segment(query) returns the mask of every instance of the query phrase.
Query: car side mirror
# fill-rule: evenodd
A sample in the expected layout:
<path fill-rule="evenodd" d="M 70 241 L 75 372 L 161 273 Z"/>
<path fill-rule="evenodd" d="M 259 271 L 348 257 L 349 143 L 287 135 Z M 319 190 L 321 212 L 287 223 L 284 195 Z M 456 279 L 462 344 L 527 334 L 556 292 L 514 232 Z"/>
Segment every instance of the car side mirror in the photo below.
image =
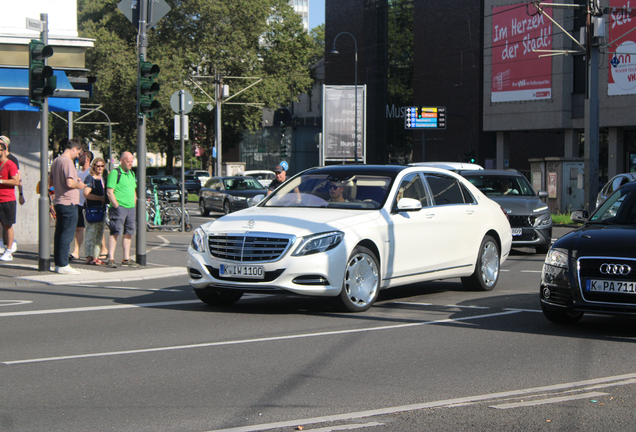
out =
<path fill-rule="evenodd" d="M 538 194 L 539 198 L 548 198 L 549 196 L 548 192 L 544 191 L 539 191 Z"/>
<path fill-rule="evenodd" d="M 576 210 L 571 213 L 571 220 L 576 223 L 585 223 L 589 217 L 589 213 L 585 210 Z"/>
<path fill-rule="evenodd" d="M 403 198 L 398 201 L 397 206 L 398 211 L 402 212 L 403 211 L 417 211 L 421 209 L 422 205 L 420 201 L 415 199 L 409 198 Z"/>

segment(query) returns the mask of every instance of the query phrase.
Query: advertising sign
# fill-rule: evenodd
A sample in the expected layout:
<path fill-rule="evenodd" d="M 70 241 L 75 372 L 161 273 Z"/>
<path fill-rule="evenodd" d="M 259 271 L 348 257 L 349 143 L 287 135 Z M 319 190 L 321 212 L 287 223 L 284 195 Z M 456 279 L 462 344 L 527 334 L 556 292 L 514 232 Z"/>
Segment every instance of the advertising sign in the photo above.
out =
<path fill-rule="evenodd" d="M 632 30 L 636 29 L 636 10 L 631 8 L 629 0 L 610 0 L 609 17 L 608 21 L 609 27 L 609 38 L 612 43 L 608 46 L 609 58 L 608 95 L 625 95 L 636 94 L 636 32 Z"/>
<path fill-rule="evenodd" d="M 446 107 L 406 107 L 405 114 L 405 130 L 422 129 L 446 129 Z"/>
<path fill-rule="evenodd" d="M 548 99 L 552 97 L 551 89 L 552 79 L 552 62 L 551 57 L 538 58 L 540 54 L 532 50 L 552 50 L 552 22 L 543 15 L 538 13 L 535 7 L 529 2 L 520 4 L 496 7 L 492 7 L 492 51 L 491 102 L 503 102 Z M 546 6 L 544 13 L 550 14 L 550 8 Z"/>
<path fill-rule="evenodd" d="M 366 89 L 366 85 L 358 85 L 357 108 L 356 110 L 355 86 L 323 86 L 324 97 L 323 128 L 323 160 L 338 160 L 351 161 L 355 160 L 354 149 L 357 147 L 358 158 L 361 163 L 365 161 L 365 151 Z M 356 113 L 357 115 L 357 135 L 356 132 Z M 357 146 L 355 140 L 357 136 Z"/>

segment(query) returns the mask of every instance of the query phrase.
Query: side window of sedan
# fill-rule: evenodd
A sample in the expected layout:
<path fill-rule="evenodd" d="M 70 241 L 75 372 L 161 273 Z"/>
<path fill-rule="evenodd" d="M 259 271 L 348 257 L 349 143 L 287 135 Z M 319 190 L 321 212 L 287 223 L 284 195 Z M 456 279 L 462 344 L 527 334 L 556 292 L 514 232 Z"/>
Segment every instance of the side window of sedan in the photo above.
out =
<path fill-rule="evenodd" d="M 419 174 L 415 173 L 406 176 L 400 184 L 394 205 L 402 198 L 409 198 L 417 200 L 421 202 L 423 208 L 430 205 L 429 198 L 423 182 Z"/>
<path fill-rule="evenodd" d="M 426 178 L 433 194 L 433 201 L 435 205 L 441 205 L 464 204 L 465 202 L 461 187 L 456 179 L 440 174 L 427 174 Z"/>

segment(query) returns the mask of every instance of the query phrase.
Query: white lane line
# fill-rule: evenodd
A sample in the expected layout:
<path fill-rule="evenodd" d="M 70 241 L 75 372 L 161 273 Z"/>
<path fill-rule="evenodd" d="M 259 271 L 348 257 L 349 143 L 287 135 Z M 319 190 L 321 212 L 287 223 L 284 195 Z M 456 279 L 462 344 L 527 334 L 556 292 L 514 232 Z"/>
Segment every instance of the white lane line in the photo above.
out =
<path fill-rule="evenodd" d="M 349 421 L 353 419 L 357 419 L 382 415 L 389 415 L 397 413 L 440 407 L 485 401 L 510 397 L 531 395 L 540 392 L 564 390 L 595 384 L 620 385 L 617 381 L 636 378 L 636 373 L 560 384 L 541 387 L 524 389 L 466 397 L 408 405 L 389 407 L 372 410 L 346 413 L 335 415 L 293 420 L 273 423 L 214 430 L 207 432 L 258 432 L 278 428 L 295 427 L 303 425 L 340 421 Z"/>
<path fill-rule="evenodd" d="M 528 401 L 524 401 L 520 402 L 496 405 L 489 406 L 490 408 L 501 409 L 509 409 L 523 407 L 536 406 L 567 401 L 583 399 L 609 395 L 608 393 L 598 392 L 590 392 L 588 393 L 578 394 L 574 395 L 558 397 Z"/>
<path fill-rule="evenodd" d="M 131 354 L 141 354 L 145 353 L 200 348 L 234 345 L 277 341 L 308 338 L 313 337 L 327 336 L 388 330 L 437 324 L 442 324 L 508 315 L 518 313 L 517 311 L 507 311 L 496 313 L 459 318 L 391 325 L 387 326 L 362 328 L 358 329 L 339 330 L 323 332 L 251 339 L 204 343 L 176 346 L 161 347 L 144 349 L 84 354 L 54 357 L 29 359 L 0 362 L 6 365 L 44 362 L 85 358 L 113 356 Z M 122 305 L 121 308 L 130 307 L 137 307 L 140 305 Z M 85 308 L 90 310 L 93 308 Z"/>
<path fill-rule="evenodd" d="M 520 273 L 540 273 L 543 271 L 541 270 L 521 270 Z"/>
<path fill-rule="evenodd" d="M 32 303 L 32 301 L 20 300 L 0 300 L 0 307 L 3 306 L 13 306 L 27 304 Z"/>
<path fill-rule="evenodd" d="M 503 310 L 511 311 L 526 312 L 538 313 L 542 313 L 542 310 L 532 310 L 528 309 L 510 308 L 504 308 Z"/>
<path fill-rule="evenodd" d="M 163 236 L 161 235 L 156 236 L 164 242 L 161 245 L 151 248 L 150 251 L 158 250 L 171 244 L 169 240 L 168 240 Z"/>
<path fill-rule="evenodd" d="M 73 284 L 74 287 L 85 287 L 90 288 L 109 289 L 124 290 L 141 291 L 164 292 L 181 292 L 184 290 L 163 288 L 164 289 L 147 289 L 130 287 L 120 286 L 104 286 L 84 284 L 83 285 L 79 284 Z"/>
<path fill-rule="evenodd" d="M 439 305 L 431 303 L 409 302 L 391 302 L 385 304 L 389 304 L 407 305 L 430 306 L 435 306 L 451 308 L 455 308 L 478 309 L 490 309 L 490 307 L 485 307 L 466 305 L 457 305 L 453 304 L 447 305 Z"/>
<path fill-rule="evenodd" d="M 128 304 L 104 306 L 83 307 L 75 308 L 53 309 L 24 311 L 0 313 L 0 317 L 22 316 L 56 314 L 63 313 L 83 312 L 96 311 L 111 310 L 135 308 L 156 307 L 202 303 L 198 300 L 183 300 L 185 301 L 162 302 L 135 304 Z"/>
<path fill-rule="evenodd" d="M 307 432 L 327 432 L 345 430 L 350 430 L 376 426 L 382 426 L 385 424 L 375 422 L 365 423 L 334 426 L 333 426 L 316 429 L 306 429 Z"/>

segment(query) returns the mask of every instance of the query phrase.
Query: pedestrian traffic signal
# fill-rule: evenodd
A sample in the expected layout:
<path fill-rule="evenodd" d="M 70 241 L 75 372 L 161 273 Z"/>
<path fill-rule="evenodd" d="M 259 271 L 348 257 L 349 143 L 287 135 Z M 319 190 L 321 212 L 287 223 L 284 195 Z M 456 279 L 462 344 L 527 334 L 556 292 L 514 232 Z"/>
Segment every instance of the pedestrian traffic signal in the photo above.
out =
<path fill-rule="evenodd" d="M 52 96 L 56 88 L 56 78 L 51 67 L 45 65 L 45 59 L 53 55 L 53 47 L 43 44 L 40 40 L 32 39 L 29 44 L 29 98 L 32 104 L 41 105 L 46 97 Z"/>
<path fill-rule="evenodd" d="M 470 151 L 465 152 L 466 158 L 466 162 L 473 163 L 475 163 L 475 152 L 474 150 L 470 150 Z"/>
<path fill-rule="evenodd" d="M 160 71 L 160 67 L 157 65 L 150 62 L 141 61 L 140 64 L 140 74 L 138 82 L 138 90 L 139 114 L 150 117 L 161 108 L 161 104 L 158 101 L 154 100 L 154 96 L 160 91 L 160 84 L 154 81 Z"/>
<path fill-rule="evenodd" d="M 286 134 L 286 127 L 285 123 L 281 121 L 280 124 L 280 126 L 281 140 L 285 138 Z"/>

